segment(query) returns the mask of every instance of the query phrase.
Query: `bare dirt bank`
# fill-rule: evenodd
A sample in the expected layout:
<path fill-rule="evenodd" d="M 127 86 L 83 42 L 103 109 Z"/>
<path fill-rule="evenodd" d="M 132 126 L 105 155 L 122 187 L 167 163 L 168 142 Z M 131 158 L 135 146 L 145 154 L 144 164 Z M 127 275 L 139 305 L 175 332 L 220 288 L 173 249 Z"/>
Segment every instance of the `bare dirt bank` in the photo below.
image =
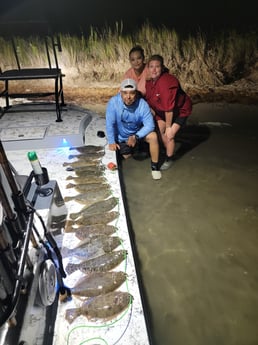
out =
<path fill-rule="evenodd" d="M 230 103 L 249 104 L 258 105 L 258 83 L 255 86 L 249 87 L 249 85 L 242 86 L 234 85 L 224 86 L 213 88 L 209 87 L 205 88 L 187 88 L 187 93 L 192 97 L 193 104 L 202 103 L 208 103 L 223 102 Z M 89 88 L 69 88 L 65 87 L 65 99 L 67 103 L 76 104 L 96 112 L 104 116 L 107 102 L 118 90 L 118 88 L 93 87 Z"/>
<path fill-rule="evenodd" d="M 220 102 L 246 104 L 253 104 L 258 105 L 258 65 L 249 75 L 230 84 L 219 86 L 201 86 L 189 84 L 184 84 L 183 87 L 186 92 L 192 97 L 193 104 L 202 103 L 209 103 Z M 91 82 L 79 80 L 75 83 L 72 84 L 70 78 L 64 78 L 64 94 L 66 103 L 74 104 L 95 111 L 101 115 L 105 115 L 105 108 L 109 99 L 119 91 L 119 83 L 109 82 Z M 51 90 L 53 86 L 50 81 L 48 84 L 41 82 L 36 85 L 30 81 L 26 81 L 26 83 L 21 83 L 12 82 L 10 86 L 10 92 L 15 93 L 31 92 L 31 93 L 39 91 L 39 87 L 42 92 Z"/>
<path fill-rule="evenodd" d="M 258 63 L 250 72 L 248 75 L 230 84 L 218 86 L 203 86 L 187 84 L 182 85 L 184 89 L 191 97 L 194 104 L 201 103 L 209 103 L 220 102 L 258 105 Z M 102 115 L 105 110 L 105 106 L 108 101 L 119 89 L 119 83 L 114 84 L 114 82 L 104 83 L 105 82 L 87 83 L 82 83 L 75 85 L 70 85 L 69 81 L 68 79 L 64 86 L 66 102 L 70 103 L 74 103 L 81 106 L 94 108 L 96 109 L 100 109 Z M 90 85 L 87 87 L 83 86 L 85 85 Z"/>

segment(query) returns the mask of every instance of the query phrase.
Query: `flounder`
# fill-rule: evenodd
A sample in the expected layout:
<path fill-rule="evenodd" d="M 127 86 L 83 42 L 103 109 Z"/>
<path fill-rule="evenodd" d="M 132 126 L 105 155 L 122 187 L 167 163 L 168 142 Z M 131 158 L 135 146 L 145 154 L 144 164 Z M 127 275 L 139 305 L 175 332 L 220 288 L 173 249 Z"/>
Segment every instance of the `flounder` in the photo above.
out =
<path fill-rule="evenodd" d="M 82 240 L 86 239 L 100 235 L 111 235 L 117 231 L 117 229 L 115 226 L 106 224 L 93 224 L 95 225 L 81 226 L 79 227 L 74 229 L 75 236 L 79 239 Z"/>
<path fill-rule="evenodd" d="M 93 297 L 89 298 L 82 303 L 81 307 L 68 309 L 66 311 L 65 317 L 68 322 L 71 323 L 79 316 L 82 315 L 86 317 L 90 320 L 97 319 L 109 319 L 116 316 L 128 307 L 132 302 L 133 298 L 131 294 L 127 292 L 117 291 L 113 291 L 106 294 Z"/>
<path fill-rule="evenodd" d="M 100 235 L 85 240 L 80 242 L 75 248 L 70 248 L 63 246 L 61 250 L 62 257 L 73 256 L 82 259 L 87 259 L 107 253 L 112 251 L 120 245 L 121 245 L 122 240 L 117 236 Z"/>
<path fill-rule="evenodd" d="M 67 189 L 73 188 L 74 189 L 78 192 L 80 193 L 84 193 L 92 191 L 97 191 L 100 187 L 99 183 L 84 184 L 80 184 L 68 183 L 66 186 Z M 101 189 L 104 190 L 111 190 L 110 186 L 108 184 L 104 184 L 102 185 L 101 185 Z"/>
<path fill-rule="evenodd" d="M 68 159 L 72 159 L 83 160 L 81 161 L 86 160 L 100 158 L 104 156 L 104 151 L 97 151 L 95 152 L 87 152 L 73 155 L 73 154 L 68 156 Z"/>
<path fill-rule="evenodd" d="M 90 152 L 92 153 L 102 151 L 104 150 L 104 146 L 96 145 L 97 146 L 93 145 L 86 145 L 84 146 L 70 147 L 69 150 L 75 150 L 82 153 L 90 153 Z"/>
<path fill-rule="evenodd" d="M 81 278 L 75 285 L 71 290 L 71 294 L 79 296 L 90 297 L 97 296 L 101 294 L 105 294 L 112 291 L 116 289 L 124 283 L 127 277 L 126 273 L 121 271 L 109 271 L 107 272 L 94 272 Z"/>
<path fill-rule="evenodd" d="M 77 184 L 86 184 L 99 183 L 100 187 L 103 184 L 107 184 L 107 181 L 105 177 L 103 176 L 97 176 L 95 175 L 87 176 L 87 174 L 83 175 L 85 176 L 79 176 L 81 177 L 76 176 L 72 176 L 70 175 L 65 179 L 68 180 L 72 180 Z"/>
<path fill-rule="evenodd" d="M 114 268 L 120 264 L 125 259 L 127 255 L 127 251 L 123 249 L 121 250 L 115 251 L 107 253 L 91 259 L 82 261 L 79 263 L 68 263 L 65 270 L 69 274 L 71 274 L 77 270 L 79 270 L 83 272 L 83 273 L 98 272 L 103 272 L 108 271 Z"/>
<path fill-rule="evenodd" d="M 100 184 L 95 182 L 95 183 L 77 184 L 71 182 L 66 185 L 67 190 L 68 189 L 73 188 L 77 190 L 78 191 L 83 191 L 87 192 L 89 191 L 98 189 Z M 110 188 L 108 184 L 104 184 L 101 188 L 111 189 Z"/>
<path fill-rule="evenodd" d="M 99 159 L 93 160 L 94 159 L 85 161 L 80 161 L 76 160 L 78 161 L 68 162 L 64 162 L 63 165 L 65 167 L 69 167 L 67 166 L 74 168 L 84 167 L 91 166 L 95 166 L 99 165 Z"/>
<path fill-rule="evenodd" d="M 72 219 L 77 219 L 77 218 L 93 214 L 104 213 L 109 211 L 113 209 L 118 203 L 118 198 L 114 197 L 110 197 L 110 198 L 103 200 L 96 201 L 96 202 L 91 204 L 91 205 L 85 207 L 81 210 L 78 212 L 72 213 L 68 216 Z M 111 191 L 108 191 L 109 194 L 111 194 Z M 101 192 L 101 191 L 102 190 L 98 191 Z M 86 196 L 88 195 L 87 193 Z"/>
<path fill-rule="evenodd" d="M 96 213 L 88 215 L 83 215 L 80 217 L 74 220 L 67 220 L 66 223 L 65 232 L 73 232 L 74 230 L 73 225 L 84 225 L 84 226 L 96 224 L 107 224 L 111 222 L 116 219 L 119 215 L 119 212 L 115 211 L 109 211 L 111 212 L 101 213 Z"/>
<path fill-rule="evenodd" d="M 75 201 L 88 207 L 91 205 L 104 200 L 110 196 L 111 195 L 111 191 L 110 189 L 102 188 L 104 189 L 97 188 L 99 189 L 90 190 L 87 192 L 79 194 L 72 196 L 65 196 L 64 198 L 64 202 Z M 73 220 L 75 218 L 79 216 L 74 217 L 77 213 L 74 213 L 72 217 L 70 213 L 70 216 Z M 78 213 L 79 215 L 82 211 L 79 211 Z"/>

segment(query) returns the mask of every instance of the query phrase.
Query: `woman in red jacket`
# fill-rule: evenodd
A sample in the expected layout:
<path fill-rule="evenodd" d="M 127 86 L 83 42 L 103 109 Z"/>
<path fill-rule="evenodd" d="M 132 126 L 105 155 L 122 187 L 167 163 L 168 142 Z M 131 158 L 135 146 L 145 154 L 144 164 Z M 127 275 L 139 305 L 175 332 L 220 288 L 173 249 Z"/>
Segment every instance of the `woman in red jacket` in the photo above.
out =
<path fill-rule="evenodd" d="M 163 170 L 167 170 L 172 164 L 175 147 L 175 136 L 181 127 L 185 124 L 188 117 L 192 111 L 192 103 L 190 97 L 183 91 L 177 78 L 174 76 L 168 73 L 168 69 L 164 65 L 164 60 L 162 56 L 158 55 L 152 55 L 148 62 L 148 71 L 150 79 L 146 81 L 146 100 L 151 108 L 156 122 L 158 126 L 163 143 L 166 149 L 166 158 L 160 169 Z"/>

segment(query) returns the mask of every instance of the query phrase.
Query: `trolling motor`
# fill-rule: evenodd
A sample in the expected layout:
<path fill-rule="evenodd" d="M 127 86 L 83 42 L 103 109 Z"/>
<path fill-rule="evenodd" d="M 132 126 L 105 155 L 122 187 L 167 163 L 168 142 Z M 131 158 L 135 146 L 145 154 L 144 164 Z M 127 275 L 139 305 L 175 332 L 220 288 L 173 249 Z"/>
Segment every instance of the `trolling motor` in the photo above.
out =
<path fill-rule="evenodd" d="M 22 192 L 19 188 L 1 142 L 0 140 L 0 345 L 1 338 L 5 337 L 4 343 L 11 343 L 24 344 L 22 327 L 24 323 L 27 328 L 31 317 L 24 312 L 26 308 L 30 310 L 38 306 L 35 312 L 45 316 L 47 308 L 56 309 L 51 307 L 58 301 L 58 295 L 71 296 L 70 289 L 64 285 L 63 280 L 66 276 L 63 266 L 61 253 L 52 234 L 47 228 L 38 208 L 40 208 L 40 199 L 44 200 L 45 206 L 50 208 L 49 213 L 54 209 L 65 209 L 64 202 L 56 182 L 49 180 L 47 169 L 41 167 L 35 152 L 27 153 L 33 169 L 24 186 Z M 37 219 L 41 228 L 40 232 L 36 223 Z M 15 325 L 13 333 L 10 325 Z M 23 339 L 18 343 L 18 338 Z"/>

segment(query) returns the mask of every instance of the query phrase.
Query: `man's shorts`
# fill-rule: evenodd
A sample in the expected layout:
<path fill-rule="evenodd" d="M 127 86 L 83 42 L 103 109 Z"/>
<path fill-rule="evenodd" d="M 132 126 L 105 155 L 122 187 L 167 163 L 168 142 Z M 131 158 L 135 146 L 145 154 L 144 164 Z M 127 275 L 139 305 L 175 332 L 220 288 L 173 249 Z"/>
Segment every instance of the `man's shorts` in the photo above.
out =
<path fill-rule="evenodd" d="M 142 138 L 143 139 L 139 139 L 134 147 L 129 147 L 125 142 L 119 143 L 120 147 L 119 153 L 121 156 L 128 155 L 132 155 L 132 157 L 136 160 L 142 161 L 143 160 L 149 157 L 150 157 L 149 148 L 149 144 Z"/>
<path fill-rule="evenodd" d="M 119 144 L 120 148 L 119 153 L 122 155 L 129 155 L 134 153 L 137 145 L 136 143 L 135 147 L 131 147 L 126 144 L 128 143 L 122 142 L 120 143 Z"/>

